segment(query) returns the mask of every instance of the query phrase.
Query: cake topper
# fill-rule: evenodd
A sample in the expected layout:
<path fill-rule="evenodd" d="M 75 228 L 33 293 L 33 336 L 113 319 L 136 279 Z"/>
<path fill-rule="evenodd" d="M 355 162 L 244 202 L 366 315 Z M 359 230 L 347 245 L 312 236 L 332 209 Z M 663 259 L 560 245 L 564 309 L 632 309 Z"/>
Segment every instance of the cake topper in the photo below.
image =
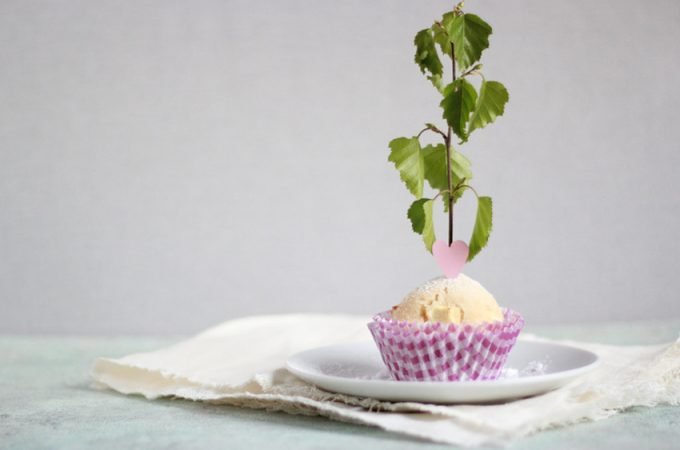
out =
<path fill-rule="evenodd" d="M 469 247 L 464 241 L 458 240 L 454 241 L 450 246 L 445 241 L 437 240 L 432 247 L 432 253 L 437 263 L 442 270 L 443 273 L 449 278 L 456 278 L 460 273 L 467 260 L 469 253 Z"/>
<path fill-rule="evenodd" d="M 483 52 L 488 46 L 492 28 L 478 16 L 463 12 L 464 2 L 460 2 L 430 27 L 417 32 L 414 41 L 416 47 L 415 62 L 423 73 L 441 95 L 440 107 L 447 131 L 429 122 L 416 136 L 396 138 L 389 143 L 390 152 L 389 159 L 397 169 L 403 182 L 416 199 L 409 208 L 407 215 L 415 232 L 421 235 L 427 250 L 433 254 L 447 276 L 456 277 L 464 263 L 473 259 L 487 244 L 492 228 L 492 198 L 480 195 L 470 184 L 473 175 L 470 161 L 452 145 L 456 137 L 458 147 L 466 142 L 472 133 L 495 121 L 496 117 L 502 115 L 509 98 L 507 90 L 500 82 L 487 80 L 483 75 L 480 60 Z M 455 203 L 468 191 L 472 192 L 477 200 L 476 218 L 469 245 L 453 239 L 453 215 Z M 436 240 L 433 219 L 433 205 L 440 196 L 445 210 L 448 214 L 448 242 Z M 438 137 L 442 142 L 422 146 L 421 137 L 426 131 Z M 445 84 L 442 57 L 446 61 L 447 56 L 450 60 L 450 81 Z M 423 195 L 425 180 L 436 193 L 430 198 Z M 462 250 L 461 243 L 468 249 L 461 261 Z"/>

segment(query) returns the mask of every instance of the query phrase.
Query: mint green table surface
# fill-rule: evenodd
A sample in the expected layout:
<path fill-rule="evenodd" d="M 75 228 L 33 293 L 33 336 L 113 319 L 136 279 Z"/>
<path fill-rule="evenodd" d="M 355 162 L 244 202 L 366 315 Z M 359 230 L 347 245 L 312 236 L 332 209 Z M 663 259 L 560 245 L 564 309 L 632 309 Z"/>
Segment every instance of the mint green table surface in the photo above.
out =
<path fill-rule="evenodd" d="M 91 388 L 88 373 L 92 361 L 99 356 L 121 356 L 128 353 L 156 349 L 177 340 L 165 338 L 40 337 L 1 336 L 0 341 L 0 448 L 30 449 L 35 448 L 157 449 L 225 448 L 230 449 L 263 449 L 278 448 L 311 449 L 442 449 L 451 447 L 412 439 L 367 427 L 336 422 L 318 417 L 306 417 L 169 399 L 149 401 L 137 396 L 127 396 Z M 662 406 L 654 408 L 637 408 L 603 421 L 585 423 L 567 428 L 546 431 L 515 442 L 510 449 L 570 449 L 581 448 L 612 449 L 680 449 L 680 407 Z M 662 343 L 676 339 L 680 330 L 680 319 L 656 323 L 645 323 L 544 327 L 527 330 L 546 336 L 620 344 Z"/>

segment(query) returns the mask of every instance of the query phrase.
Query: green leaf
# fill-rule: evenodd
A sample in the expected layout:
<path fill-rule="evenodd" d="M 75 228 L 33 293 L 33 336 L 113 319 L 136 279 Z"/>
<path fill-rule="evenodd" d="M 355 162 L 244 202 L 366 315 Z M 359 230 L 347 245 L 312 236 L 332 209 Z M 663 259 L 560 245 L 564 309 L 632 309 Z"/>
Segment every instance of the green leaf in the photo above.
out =
<path fill-rule="evenodd" d="M 446 153 L 444 144 L 439 144 L 435 145 L 428 145 L 422 149 L 425 169 L 425 178 L 432 189 L 439 192 L 448 190 L 448 182 L 446 168 Z M 460 183 L 464 177 L 468 183 L 473 176 L 470 161 L 461 153 L 456 151 L 452 147 L 451 156 L 452 188 Z M 448 192 L 443 192 L 441 196 L 444 206 L 444 212 L 448 211 L 449 196 Z M 454 196 L 454 201 L 456 201 L 463 195 L 464 190 L 457 190 Z"/>
<path fill-rule="evenodd" d="M 423 148 L 424 161 L 425 165 L 425 178 L 433 189 L 439 192 L 448 190 L 448 183 L 446 163 L 446 152 L 444 143 L 435 145 L 429 145 Z M 444 206 L 444 211 L 447 212 L 449 204 L 449 196 L 448 192 L 443 192 L 441 196 Z"/>
<path fill-rule="evenodd" d="M 507 90 L 501 82 L 493 81 L 489 81 L 483 80 L 473 114 L 470 119 L 468 135 L 476 129 L 482 128 L 495 121 L 496 117 L 504 113 L 505 106 L 509 99 L 509 95 Z"/>
<path fill-rule="evenodd" d="M 444 97 L 440 104 L 443 110 L 443 117 L 454 132 L 463 142 L 467 140 L 467 125 L 477 100 L 477 93 L 473 85 L 463 78 L 459 78 L 448 85 L 444 90 Z"/>
<path fill-rule="evenodd" d="M 478 197 L 478 203 L 476 219 L 469 245 L 469 250 L 468 261 L 470 261 L 487 245 L 490 234 L 492 230 L 492 199 L 489 197 Z"/>
<path fill-rule="evenodd" d="M 452 151 L 451 157 L 452 163 L 452 169 L 453 179 L 456 180 L 456 184 L 464 178 L 468 181 L 472 180 L 473 175 L 471 169 L 471 162 L 461 153 L 456 151 Z"/>
<path fill-rule="evenodd" d="M 455 56 L 460 70 L 464 70 L 480 59 L 483 51 L 489 47 L 489 37 L 492 32 L 492 27 L 479 17 L 473 14 L 463 14 L 450 21 L 447 28 L 450 41 L 454 43 Z"/>
<path fill-rule="evenodd" d="M 431 74 L 427 77 L 437 89 L 441 90 L 442 69 L 442 65 L 438 55 L 433 37 L 433 32 L 430 28 L 419 31 L 415 36 L 414 43 L 416 47 L 415 60 L 423 74 Z"/>
<path fill-rule="evenodd" d="M 421 235 L 423 239 L 426 248 L 430 253 L 432 250 L 432 246 L 435 240 L 435 235 L 432 215 L 433 203 L 432 199 L 422 198 L 421 199 L 414 201 L 410 207 L 407 214 L 412 224 L 413 231 Z"/>
<path fill-rule="evenodd" d="M 442 53 L 451 56 L 451 42 L 449 38 L 448 31 L 451 22 L 455 17 L 453 12 L 447 12 L 442 16 L 442 20 L 438 23 L 435 23 L 431 28 L 433 32 L 433 38 L 437 45 L 439 46 Z"/>
<path fill-rule="evenodd" d="M 430 186 L 436 191 L 448 190 L 448 180 L 446 170 L 446 152 L 444 143 L 436 145 L 428 145 L 422 149 L 425 169 L 425 178 Z M 472 174 L 470 161 L 461 153 L 452 149 L 451 158 L 452 186 L 456 186 L 464 177 L 468 181 L 472 179 Z M 456 195 L 456 199 L 463 195 L 460 190 Z"/>
<path fill-rule="evenodd" d="M 417 137 L 408 138 L 404 137 L 393 139 L 389 144 L 391 151 L 388 160 L 394 163 L 400 174 L 400 178 L 406 185 L 408 189 L 414 196 L 418 198 L 422 196 L 424 180 L 424 168 L 423 155 L 421 151 L 421 147 Z"/>
<path fill-rule="evenodd" d="M 452 151 L 451 156 L 451 162 L 452 178 L 454 186 L 458 184 L 464 178 L 467 185 L 473 177 L 473 174 L 471 170 L 471 162 L 461 153 L 456 151 Z M 454 201 L 458 200 L 463 194 L 464 190 L 461 189 L 454 194 Z"/>
<path fill-rule="evenodd" d="M 451 156 L 452 186 L 456 187 L 464 178 L 467 185 L 473 177 L 470 161 L 461 153 L 452 149 Z M 444 203 L 444 211 L 448 213 L 449 197 L 448 193 L 445 193 L 441 196 Z M 463 196 L 465 189 L 459 189 L 454 193 L 454 197 L 453 199 L 454 203 Z"/>
<path fill-rule="evenodd" d="M 429 184 L 434 190 L 439 191 L 448 189 L 448 180 L 446 170 L 446 155 L 444 144 L 438 144 L 436 145 L 429 145 L 423 148 L 424 170 L 424 175 Z"/>

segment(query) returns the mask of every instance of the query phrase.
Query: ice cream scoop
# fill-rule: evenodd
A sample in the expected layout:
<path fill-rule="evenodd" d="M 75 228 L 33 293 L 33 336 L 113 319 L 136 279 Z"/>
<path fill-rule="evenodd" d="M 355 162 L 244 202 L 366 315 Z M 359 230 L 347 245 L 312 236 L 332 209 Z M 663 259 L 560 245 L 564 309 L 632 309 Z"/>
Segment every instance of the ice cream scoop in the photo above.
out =
<path fill-rule="evenodd" d="M 392 308 L 391 313 L 393 318 L 400 321 L 419 322 L 465 323 L 476 324 L 503 320 L 503 312 L 492 295 L 479 283 L 463 274 L 459 274 L 456 278 L 441 277 L 431 280 L 420 286 L 407 295 L 400 304 Z"/>

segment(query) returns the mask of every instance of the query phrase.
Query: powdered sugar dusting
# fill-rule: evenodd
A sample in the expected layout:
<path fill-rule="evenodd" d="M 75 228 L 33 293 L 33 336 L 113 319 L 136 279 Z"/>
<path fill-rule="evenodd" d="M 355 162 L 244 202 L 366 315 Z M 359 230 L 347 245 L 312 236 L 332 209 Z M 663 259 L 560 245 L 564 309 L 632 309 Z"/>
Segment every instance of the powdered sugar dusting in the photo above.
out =
<path fill-rule="evenodd" d="M 417 294 L 434 293 L 439 292 L 445 289 L 458 289 L 462 290 L 471 288 L 467 286 L 472 286 L 475 288 L 482 288 L 479 283 L 463 274 L 460 274 L 457 278 L 438 277 L 434 278 L 417 287 L 410 295 Z"/>
<path fill-rule="evenodd" d="M 340 363 L 325 363 L 320 366 L 319 369 L 324 374 L 346 378 L 365 380 L 392 380 L 391 376 L 387 367 L 381 368 L 377 373 L 374 365 L 363 365 L 361 364 L 351 365 Z"/>
<path fill-rule="evenodd" d="M 369 380 L 386 381 L 393 380 L 388 369 L 385 367 L 376 372 L 374 366 L 351 365 L 339 363 L 327 363 L 318 368 L 324 374 L 360 380 Z M 543 360 L 537 360 L 531 361 L 523 368 L 506 367 L 502 369 L 501 373 L 497 380 L 504 380 L 525 378 L 540 375 L 547 374 L 549 367 L 548 357 Z"/>
<path fill-rule="evenodd" d="M 543 375 L 547 373 L 549 366 L 548 358 L 541 361 L 536 360 L 528 362 L 527 366 L 521 369 L 507 367 L 502 369 L 501 373 L 498 379 L 514 379 L 523 378 L 540 375 Z"/>

